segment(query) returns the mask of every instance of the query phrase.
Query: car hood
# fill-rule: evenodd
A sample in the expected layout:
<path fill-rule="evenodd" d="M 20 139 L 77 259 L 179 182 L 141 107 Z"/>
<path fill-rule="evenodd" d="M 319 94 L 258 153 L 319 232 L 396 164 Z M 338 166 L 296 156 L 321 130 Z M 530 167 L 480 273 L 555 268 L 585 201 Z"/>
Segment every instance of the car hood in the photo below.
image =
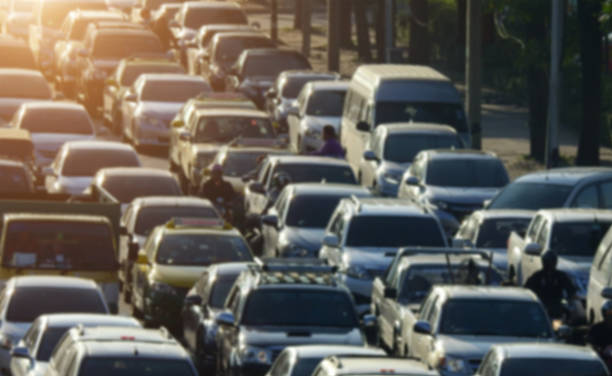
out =
<path fill-rule="evenodd" d="M 367 269 L 386 270 L 387 268 L 393 260 L 398 248 L 367 247 L 362 248 L 345 248 L 343 252 L 343 259 L 346 264 L 351 265 L 358 265 L 366 267 Z"/>
<path fill-rule="evenodd" d="M 3 97 L 5 98 L 0 98 L 0 118 L 8 122 L 20 106 L 25 103 L 41 101 L 41 99 L 21 98 L 9 98 Z"/>
<path fill-rule="evenodd" d="M 148 101 L 146 102 L 141 102 L 140 107 L 140 114 L 145 116 L 160 119 L 169 122 L 174 118 L 184 103 L 182 102 L 158 102 Z"/>
<path fill-rule="evenodd" d="M 488 351 L 492 345 L 510 343 L 526 343 L 551 342 L 553 339 L 541 338 L 509 337 L 497 336 L 456 336 L 440 335 L 436 338 L 437 346 L 443 349 L 445 355 L 455 356 L 459 358 L 468 358 L 481 359 Z"/>
<path fill-rule="evenodd" d="M 151 278 L 156 281 L 165 283 L 174 287 L 187 288 L 191 288 L 195 283 L 206 268 L 206 266 L 178 266 L 156 265 L 155 266 L 152 271 Z"/>
<path fill-rule="evenodd" d="M 32 133 L 31 136 L 35 149 L 43 151 L 53 152 L 57 152 L 61 147 L 65 143 L 69 141 L 90 140 L 95 137 L 92 133 L 91 135 L 77 134 L 66 134 L 44 133 Z"/>
<path fill-rule="evenodd" d="M 325 125 L 331 125 L 335 128 L 336 132 L 339 132 L 340 128 L 341 117 L 321 116 L 310 116 L 306 115 L 304 119 L 305 122 L 310 129 L 322 130 Z"/>
<path fill-rule="evenodd" d="M 465 204 L 482 205 L 484 201 L 492 198 L 499 192 L 499 188 L 484 188 L 462 187 L 449 187 L 427 186 L 427 194 L 430 200 L 436 200 L 450 203 Z"/>
<path fill-rule="evenodd" d="M 341 344 L 362 346 L 364 342 L 360 328 L 339 328 L 317 327 L 288 327 L 262 326 L 254 327 L 246 326 L 242 330 L 247 345 L 260 346 L 264 347 L 273 346 L 289 346 L 307 344 Z"/>
<path fill-rule="evenodd" d="M 283 234 L 286 238 L 289 244 L 292 244 L 298 247 L 307 249 L 307 250 L 315 252 L 319 250 L 322 244 L 322 240 L 325 234 L 325 228 L 305 228 L 291 227 L 287 226 Z"/>

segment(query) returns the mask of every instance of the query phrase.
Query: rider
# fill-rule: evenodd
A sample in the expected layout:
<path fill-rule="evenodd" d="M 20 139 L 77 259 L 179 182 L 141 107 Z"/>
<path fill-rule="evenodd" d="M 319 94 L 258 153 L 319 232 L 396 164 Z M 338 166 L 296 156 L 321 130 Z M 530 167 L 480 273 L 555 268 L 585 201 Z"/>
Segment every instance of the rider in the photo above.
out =
<path fill-rule="evenodd" d="M 221 165 L 215 164 L 211 170 L 211 175 L 209 179 L 202 183 L 200 191 L 200 196 L 209 199 L 212 203 L 216 203 L 219 198 L 222 198 L 225 203 L 230 203 L 234 197 L 235 193 L 232 184 L 223 179 L 223 169 Z"/>
<path fill-rule="evenodd" d="M 323 127 L 322 138 L 324 142 L 322 147 L 317 151 L 312 152 L 311 154 L 314 155 L 324 156 L 336 158 L 344 158 L 345 152 L 341 145 L 338 141 L 337 136 L 335 129 L 332 125 L 326 125 Z"/>
<path fill-rule="evenodd" d="M 602 305 L 601 309 L 603 320 L 591 327 L 587 336 L 587 342 L 600 354 L 609 358 L 612 356 L 612 331 L 612 301 L 607 301 Z"/>
<path fill-rule="evenodd" d="M 554 251 L 548 250 L 541 255 L 542 269 L 536 272 L 526 281 L 525 286 L 534 292 L 542 302 L 546 308 L 551 318 L 556 319 L 562 318 L 564 311 L 562 300 L 566 297 L 568 301 L 575 298 L 576 289 L 573 283 L 567 275 L 567 274 L 557 269 L 558 256 Z"/>

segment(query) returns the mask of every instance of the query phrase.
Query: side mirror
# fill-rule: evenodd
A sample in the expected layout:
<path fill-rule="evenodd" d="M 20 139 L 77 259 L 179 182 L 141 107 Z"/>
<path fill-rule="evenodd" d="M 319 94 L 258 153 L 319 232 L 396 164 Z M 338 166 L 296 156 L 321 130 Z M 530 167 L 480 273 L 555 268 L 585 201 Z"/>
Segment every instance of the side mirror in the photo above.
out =
<path fill-rule="evenodd" d="M 369 132 L 370 130 L 370 126 L 367 122 L 363 121 L 361 121 L 356 124 L 356 128 L 358 131 L 365 132 Z"/>
<path fill-rule="evenodd" d="M 234 326 L 235 324 L 235 319 L 233 314 L 229 312 L 223 312 L 218 315 L 217 316 L 215 321 L 220 325 L 225 326 Z"/>
<path fill-rule="evenodd" d="M 261 183 L 257 182 L 252 182 L 248 185 L 248 189 L 253 192 L 256 193 L 261 194 L 265 194 L 265 189 Z"/>
<path fill-rule="evenodd" d="M 392 299 L 396 299 L 397 297 L 397 289 L 396 289 L 392 287 L 385 287 L 384 292 L 384 297 L 387 298 Z"/>
<path fill-rule="evenodd" d="M 191 134 L 188 132 L 181 132 L 179 135 L 179 139 L 182 141 L 187 142 L 191 141 Z"/>
<path fill-rule="evenodd" d="M 363 156 L 364 160 L 369 161 L 373 161 L 378 162 L 378 158 L 373 151 L 369 150 L 366 150 L 363 154 Z"/>
<path fill-rule="evenodd" d="M 370 328 L 375 326 L 377 322 L 377 319 L 375 315 L 369 314 L 365 314 L 367 315 L 364 315 L 361 321 L 362 327 L 366 328 Z"/>
<path fill-rule="evenodd" d="M 525 244 L 524 251 L 527 255 L 536 256 L 540 255 L 542 252 L 542 247 L 537 243 L 532 243 Z"/>
<path fill-rule="evenodd" d="M 30 353 L 26 347 L 13 347 L 10 353 L 11 357 L 18 358 L 22 358 L 31 359 Z"/>
<path fill-rule="evenodd" d="M 88 57 L 89 53 L 88 49 L 83 48 L 78 50 L 78 55 L 81 57 Z"/>
<path fill-rule="evenodd" d="M 427 335 L 431 335 L 431 327 L 428 321 L 418 321 L 414 324 L 413 331 L 416 333 Z"/>
<path fill-rule="evenodd" d="M 340 244 L 340 242 L 338 236 L 334 234 L 326 234 L 323 239 L 323 245 L 332 248 L 338 248 Z"/>
<path fill-rule="evenodd" d="M 174 128 L 179 128 L 184 127 L 185 124 L 184 121 L 180 120 L 174 120 L 171 122 L 171 126 Z"/>
<path fill-rule="evenodd" d="M 149 263 L 149 261 L 147 255 L 143 252 L 139 252 L 137 256 L 137 258 L 136 263 L 139 264 L 145 265 Z"/>
<path fill-rule="evenodd" d="M 134 262 L 138 259 L 140 249 L 140 245 L 139 244 L 135 242 L 131 242 L 128 246 L 128 260 Z"/>
<path fill-rule="evenodd" d="M 137 97 L 135 93 L 129 93 L 124 97 L 125 101 L 130 102 L 135 102 L 137 99 Z"/>
<path fill-rule="evenodd" d="M 414 176 L 408 176 L 405 181 L 406 185 L 412 186 L 416 186 L 420 185 L 420 183 L 419 179 Z"/>
<path fill-rule="evenodd" d="M 603 289 L 601 293 L 601 297 L 608 299 L 612 299 L 612 287 L 607 287 Z"/>
<path fill-rule="evenodd" d="M 276 228 L 278 227 L 278 216 L 274 215 L 265 215 L 261 217 L 261 222 L 265 225 L 267 225 Z"/>
<path fill-rule="evenodd" d="M 195 305 L 198 306 L 202 304 L 202 300 L 201 296 L 197 295 L 187 295 L 184 300 L 184 304 L 187 306 L 191 306 Z"/>

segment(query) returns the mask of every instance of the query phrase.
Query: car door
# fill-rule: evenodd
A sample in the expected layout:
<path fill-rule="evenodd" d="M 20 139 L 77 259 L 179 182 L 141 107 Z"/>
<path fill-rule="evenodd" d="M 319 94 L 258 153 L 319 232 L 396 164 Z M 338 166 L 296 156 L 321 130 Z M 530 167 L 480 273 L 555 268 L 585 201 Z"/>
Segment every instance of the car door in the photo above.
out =
<path fill-rule="evenodd" d="M 592 323 L 603 320 L 600 309 L 606 299 L 601 296 L 601 293 L 604 288 L 612 286 L 612 233 L 608 233 L 602 241 L 600 247 L 601 255 L 595 259 L 591 268 L 587 299 L 587 319 Z"/>
<path fill-rule="evenodd" d="M 411 340 L 411 345 L 409 346 L 409 350 L 414 356 L 426 363 L 429 356 L 430 350 L 429 345 L 433 335 L 422 334 L 412 331 Z M 425 301 L 422 307 L 422 311 L 419 313 L 418 320 L 426 321 L 430 323 L 432 330 L 434 329 L 432 319 L 438 303 L 439 297 L 437 294 L 431 294 Z"/>
<path fill-rule="evenodd" d="M 329 265 L 338 266 L 342 264 L 342 251 L 343 237 L 349 224 L 348 225 L 349 220 L 345 216 L 345 212 L 341 203 L 332 216 L 327 229 L 327 233 L 335 235 L 339 241 L 339 247 L 332 247 L 323 245 L 319 254 L 319 257 L 326 260 Z"/>
<path fill-rule="evenodd" d="M 541 269 L 541 255 L 530 255 L 523 251 L 521 262 L 521 268 L 522 284 L 525 284 L 529 277 L 537 271 Z M 534 240 L 542 249 L 542 253 L 546 251 L 548 246 L 548 241 L 551 229 L 554 223 L 550 220 L 543 218 L 536 236 Z"/>
<path fill-rule="evenodd" d="M 392 298 L 382 297 L 380 304 L 380 326 L 381 338 L 388 347 L 393 350 L 396 349 L 396 342 L 397 336 L 400 332 L 400 316 L 398 310 L 397 298 Z M 386 286 L 394 288 L 396 292 L 399 292 L 399 282 L 405 272 L 401 271 L 387 276 L 388 279 L 384 281 Z"/>
<path fill-rule="evenodd" d="M 360 160 L 359 177 L 361 184 L 367 187 L 374 187 L 376 183 L 376 171 L 382 160 L 382 152 L 383 134 L 379 131 L 375 131 L 371 139 L 367 143 L 364 151 L 372 151 L 377 158 L 376 160 L 367 160 L 362 156 Z"/>
<path fill-rule="evenodd" d="M 22 346 L 28 349 L 30 356 L 35 357 L 36 353 L 35 354 L 41 332 L 41 320 L 36 320 L 34 325 L 29 329 L 17 346 L 20 347 Z M 31 359 L 20 357 L 12 357 L 10 365 L 11 372 L 13 376 L 26 376 L 31 368 Z"/>
<path fill-rule="evenodd" d="M 233 326 L 225 325 L 220 325 L 218 334 L 217 336 L 218 362 L 224 369 L 224 371 L 228 371 L 229 365 L 229 361 L 232 351 L 238 348 L 238 344 L 234 342 L 234 338 L 238 336 L 233 331 L 237 330 L 238 324 L 236 321 Z M 234 285 L 228 296 L 225 307 L 227 311 L 232 312 L 236 320 L 238 321 L 237 312 L 240 296 L 240 289 L 238 286 Z"/>
<path fill-rule="evenodd" d="M 418 154 L 415 158 L 414 162 L 411 166 L 406 174 L 404 174 L 404 181 L 400 182 L 400 188 L 398 193 L 398 197 L 407 199 L 412 201 L 418 204 L 420 201 L 421 192 L 423 191 L 423 184 L 425 184 L 425 173 L 426 163 L 424 154 Z M 406 184 L 406 180 L 409 176 L 418 179 L 419 183 L 418 185 L 412 185 Z"/>
<path fill-rule="evenodd" d="M 284 189 L 277 201 L 266 214 L 277 216 L 277 226 L 273 226 L 265 224 L 262 224 L 262 228 L 264 243 L 263 254 L 272 257 L 278 257 L 278 246 L 279 232 L 283 229 L 285 221 L 285 215 L 287 208 L 290 204 L 288 196 L 288 190 Z"/>
<path fill-rule="evenodd" d="M 304 136 L 302 133 L 302 114 L 305 114 L 305 111 L 309 97 L 309 92 L 302 90 L 299 95 L 296 102 L 298 107 L 298 114 L 288 114 L 287 118 L 288 134 L 289 132 L 290 145 L 293 151 L 300 154 L 301 148 L 301 140 Z"/>
<path fill-rule="evenodd" d="M 182 311 L 183 319 L 183 335 L 189 351 L 195 352 L 197 345 L 197 331 L 200 324 L 203 320 L 202 302 L 204 302 L 204 294 L 207 288 L 208 282 L 210 279 L 210 275 L 208 271 L 204 271 L 194 286 L 194 294 L 200 297 L 202 301 L 200 304 L 189 304 L 185 303 Z"/>
<path fill-rule="evenodd" d="M 132 275 L 133 280 L 132 295 L 133 304 L 138 308 L 142 310 L 144 309 L 145 303 L 146 291 L 148 287 L 148 276 L 150 269 L 150 264 L 154 259 L 153 253 L 155 245 L 156 231 L 154 231 L 148 237 L 141 251 L 145 253 L 148 260 L 148 264 L 140 263 L 134 263 Z"/>
<path fill-rule="evenodd" d="M 259 215 L 264 214 L 264 209 L 266 208 L 268 200 L 268 196 L 265 194 L 249 191 L 249 197 L 248 208 L 249 212 L 255 214 Z M 257 180 L 266 190 L 270 184 L 268 183 L 272 178 L 274 169 L 274 165 L 268 161 L 262 170 L 260 176 Z"/>

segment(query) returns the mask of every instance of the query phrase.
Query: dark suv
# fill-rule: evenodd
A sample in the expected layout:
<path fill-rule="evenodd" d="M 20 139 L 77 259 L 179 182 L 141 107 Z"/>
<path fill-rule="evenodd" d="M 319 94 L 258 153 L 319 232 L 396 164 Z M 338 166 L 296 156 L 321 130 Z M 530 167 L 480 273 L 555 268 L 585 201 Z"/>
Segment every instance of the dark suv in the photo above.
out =
<path fill-rule="evenodd" d="M 336 280 L 333 275 L 324 270 L 270 268 L 265 265 L 261 267 L 253 267 L 241 274 L 232 288 L 225 303 L 225 311 L 215 318 L 220 327 L 217 336 L 217 375 L 228 375 L 237 376 L 246 375 L 261 376 L 265 374 L 275 359 L 286 346 L 306 344 L 342 344 L 364 346 L 364 338 L 353 300 L 347 288 Z"/>

